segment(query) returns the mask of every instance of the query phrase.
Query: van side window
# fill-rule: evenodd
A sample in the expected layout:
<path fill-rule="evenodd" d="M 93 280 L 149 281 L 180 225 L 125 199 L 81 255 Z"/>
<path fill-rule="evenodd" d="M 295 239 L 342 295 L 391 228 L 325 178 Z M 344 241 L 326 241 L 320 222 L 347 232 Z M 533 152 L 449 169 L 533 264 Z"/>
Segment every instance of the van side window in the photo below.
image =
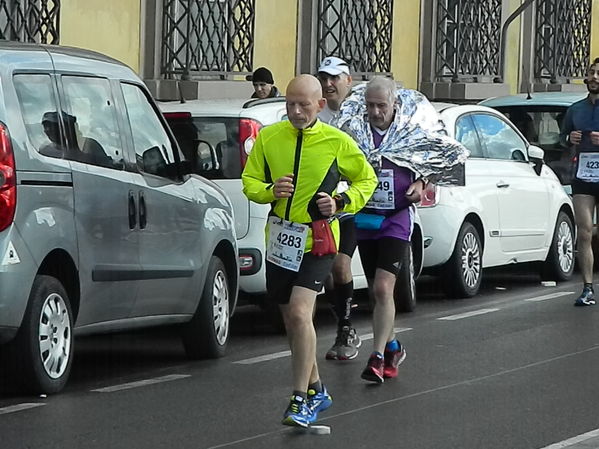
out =
<path fill-rule="evenodd" d="M 108 79 L 77 76 L 62 76 L 62 82 L 67 104 L 68 113 L 63 112 L 63 120 L 69 147 L 68 158 L 74 160 L 104 167 L 120 169 L 124 168 L 122 146 L 116 118 L 116 111 Z"/>
<path fill-rule="evenodd" d="M 154 109 L 143 92 L 138 86 L 121 83 L 132 133 L 136 156 L 137 166 L 143 172 L 172 179 L 176 177 L 168 167 L 175 162 L 173 145 L 168 134 Z"/>
<path fill-rule="evenodd" d="M 50 76 L 43 74 L 16 74 L 14 78 L 14 82 L 28 136 L 31 143 L 42 155 L 60 158 L 66 157 L 66 147 L 60 125 L 54 87 Z"/>

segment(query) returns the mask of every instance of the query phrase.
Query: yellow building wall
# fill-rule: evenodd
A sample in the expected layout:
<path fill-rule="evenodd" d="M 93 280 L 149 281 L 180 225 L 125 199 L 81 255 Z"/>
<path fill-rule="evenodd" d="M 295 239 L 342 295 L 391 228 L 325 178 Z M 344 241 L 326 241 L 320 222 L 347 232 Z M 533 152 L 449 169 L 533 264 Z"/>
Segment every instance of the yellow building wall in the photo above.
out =
<path fill-rule="evenodd" d="M 421 0 L 411 0 L 409 1 L 394 1 L 392 41 L 391 69 L 395 80 L 400 81 L 404 87 L 408 88 L 417 89 L 419 77 L 420 29 L 420 24 Z"/>
<path fill-rule="evenodd" d="M 287 84 L 295 75 L 297 43 L 297 26 L 298 4 L 297 0 L 256 0 L 256 7 L 254 52 L 253 69 L 263 66 L 269 69 L 273 74 L 275 85 L 284 93 Z M 248 82 L 248 97 L 253 91 L 252 86 Z"/>
<path fill-rule="evenodd" d="M 599 56 L 599 0 L 593 0 L 592 5 L 591 31 L 591 47 L 590 54 L 591 60 Z"/>
<path fill-rule="evenodd" d="M 88 49 L 103 53 L 125 63 L 138 73 L 140 66 L 140 26 L 141 0 L 62 0 L 60 11 L 60 44 Z"/>
<path fill-rule="evenodd" d="M 521 15 L 513 21 L 508 29 L 507 38 L 504 73 L 504 83 L 508 84 L 510 89 L 511 94 L 519 93 L 519 89 L 522 75 L 521 70 L 521 48 L 522 26 Z M 509 12 L 506 17 L 509 17 L 521 4 L 522 0 L 509 0 Z"/>

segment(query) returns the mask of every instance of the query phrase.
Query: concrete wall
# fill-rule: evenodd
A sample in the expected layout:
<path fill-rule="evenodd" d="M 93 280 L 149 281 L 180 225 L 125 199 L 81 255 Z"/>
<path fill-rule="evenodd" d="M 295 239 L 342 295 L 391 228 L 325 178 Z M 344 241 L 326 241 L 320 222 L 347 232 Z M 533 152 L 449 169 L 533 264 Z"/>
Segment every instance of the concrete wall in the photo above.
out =
<path fill-rule="evenodd" d="M 127 64 L 138 73 L 140 66 L 140 0 L 62 0 L 60 12 L 60 45 L 72 46 L 94 50 L 108 55 Z"/>

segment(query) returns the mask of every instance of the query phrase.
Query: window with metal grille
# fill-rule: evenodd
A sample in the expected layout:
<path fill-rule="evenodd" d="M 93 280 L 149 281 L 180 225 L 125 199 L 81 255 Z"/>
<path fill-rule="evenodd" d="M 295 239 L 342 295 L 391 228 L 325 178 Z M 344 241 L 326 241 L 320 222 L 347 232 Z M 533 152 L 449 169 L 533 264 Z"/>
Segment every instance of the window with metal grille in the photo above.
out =
<path fill-rule="evenodd" d="M 59 32 L 60 0 L 0 0 L 0 38 L 13 41 L 30 42 L 53 44 L 59 44 Z"/>
<path fill-rule="evenodd" d="M 318 11 L 317 62 L 328 56 L 337 56 L 349 63 L 354 73 L 391 73 L 391 55 L 393 4 L 393 0 L 372 0 L 366 1 L 344 0 L 318 0 Z"/>
<path fill-rule="evenodd" d="M 591 20 L 592 0 L 537 0 L 535 48 L 535 79 L 547 79 L 554 83 L 564 82 L 573 78 L 583 78 L 591 58 L 590 52 L 591 36 Z"/>
<path fill-rule="evenodd" d="M 223 75 L 232 72 L 248 73 L 252 70 L 253 59 L 255 0 L 163 0 L 163 28 L 161 73 L 167 78 L 191 78 L 202 74 Z"/>
<path fill-rule="evenodd" d="M 438 81 L 450 80 L 477 81 L 484 79 L 490 79 L 497 75 L 499 70 L 500 39 L 502 19 L 502 0 L 437 0 L 437 14 L 436 19 L 437 35 L 435 63 L 435 71 Z"/>

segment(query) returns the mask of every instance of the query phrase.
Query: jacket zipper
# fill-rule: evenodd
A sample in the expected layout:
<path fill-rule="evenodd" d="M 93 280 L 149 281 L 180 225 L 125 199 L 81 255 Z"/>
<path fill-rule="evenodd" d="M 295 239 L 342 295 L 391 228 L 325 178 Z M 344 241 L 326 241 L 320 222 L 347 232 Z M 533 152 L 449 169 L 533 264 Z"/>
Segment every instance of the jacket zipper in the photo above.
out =
<path fill-rule="evenodd" d="M 285 216 L 285 220 L 289 222 L 289 217 L 290 213 L 296 185 L 297 185 L 297 181 L 301 156 L 302 142 L 303 138 L 303 134 L 302 130 L 298 130 L 298 136 L 296 142 L 295 155 L 293 173 L 293 180 L 292 182 L 294 190 L 291 195 L 288 199 L 286 207 Z"/>

